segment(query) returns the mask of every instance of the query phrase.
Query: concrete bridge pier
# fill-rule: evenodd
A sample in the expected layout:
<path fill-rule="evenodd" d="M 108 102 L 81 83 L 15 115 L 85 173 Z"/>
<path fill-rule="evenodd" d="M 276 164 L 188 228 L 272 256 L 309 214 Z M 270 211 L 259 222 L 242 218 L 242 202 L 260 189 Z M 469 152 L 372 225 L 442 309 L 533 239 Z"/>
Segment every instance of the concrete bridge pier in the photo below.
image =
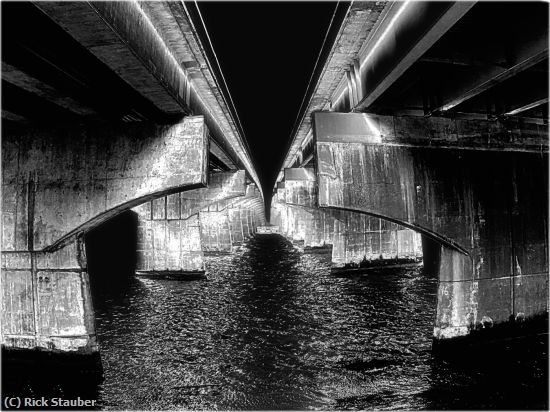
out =
<path fill-rule="evenodd" d="M 280 210 L 279 214 L 283 233 L 289 235 L 292 240 L 303 245 L 304 249 L 332 245 L 332 266 L 336 270 L 384 265 L 391 263 L 417 262 L 422 256 L 420 235 L 414 231 L 382 219 L 352 211 L 322 208 L 318 208 L 318 187 L 314 169 L 310 168 L 287 168 L 284 172 L 285 179 L 277 190 L 277 206 Z"/>
<path fill-rule="evenodd" d="M 231 253 L 247 239 L 255 235 L 257 226 L 264 224 L 265 220 L 262 196 L 254 183 L 245 186 L 244 175 L 242 187 L 243 191 L 239 197 L 235 197 L 213 203 L 200 211 L 199 216 L 201 242 L 203 249 L 206 254 L 222 254 Z"/>
<path fill-rule="evenodd" d="M 5 252 L 2 257 L 2 275 L 1 282 L 3 309 L 2 324 L 2 348 L 10 350 L 38 350 L 52 352 L 73 353 L 79 355 L 87 355 L 99 351 L 95 334 L 94 316 L 83 240 L 79 237 L 55 252 Z"/>
<path fill-rule="evenodd" d="M 228 253 L 232 252 L 250 237 L 255 235 L 257 226 L 265 224 L 265 216 L 262 196 L 254 183 L 246 185 L 246 194 L 242 196 L 211 204 L 200 212 L 201 237 L 204 250 L 207 253 Z"/>
<path fill-rule="evenodd" d="M 210 212 L 204 212 L 210 205 L 222 201 L 244 196 L 246 192 L 245 177 L 245 171 L 223 172 L 210 173 L 208 187 L 174 194 L 150 201 L 133 209 L 138 215 L 138 255 L 136 271 L 140 274 L 183 274 L 204 273 L 204 251 L 210 246 L 209 227 L 206 223 Z"/>
<path fill-rule="evenodd" d="M 233 245 L 239 245 L 245 240 L 256 234 L 257 227 L 266 224 L 264 201 L 260 191 L 255 183 L 247 184 L 247 189 L 245 197 L 236 199 L 228 204 L 227 208 L 232 237 L 232 241 Z M 241 236 L 238 235 L 240 231 Z"/>
<path fill-rule="evenodd" d="M 548 268 L 547 217 L 548 181 L 547 126 L 527 128 L 512 121 L 457 120 L 446 118 L 423 118 L 318 112 L 313 115 L 320 206 L 355 211 L 384 218 L 419 231 L 440 244 L 439 283 L 434 338 L 438 341 L 483 334 L 492 334 L 505 329 L 522 330 L 527 322 L 548 318 Z"/>
<path fill-rule="evenodd" d="M 334 269 L 373 267 L 389 264 L 399 264 L 414 263 L 422 260 L 422 246 L 420 234 L 383 219 L 377 218 L 360 213 L 344 211 L 335 211 L 331 213 L 335 216 L 333 243 L 332 265 Z"/>
<path fill-rule="evenodd" d="M 261 207 L 261 194 L 254 184 L 247 185 L 245 171 L 217 172 L 210 174 L 208 187 L 170 195 L 141 205 L 133 209 L 139 215 L 137 274 L 155 276 L 193 275 L 205 273 L 204 254 L 231 253 L 235 247 L 254 234 L 256 226 L 265 221 Z"/>
<path fill-rule="evenodd" d="M 208 152 L 207 132 L 202 116 L 185 118 L 176 124 L 161 126 L 149 123 L 105 125 L 93 127 L 78 126 L 60 129 L 44 129 L 5 133 L 2 140 L 2 271 L 1 278 L 2 308 L 1 339 L 3 348 L 77 354 L 90 354 L 98 352 L 83 235 L 118 214 L 147 201 L 173 193 L 205 186 L 207 182 Z"/>
<path fill-rule="evenodd" d="M 233 248 L 229 215 L 227 209 L 221 210 L 205 210 L 200 212 L 199 215 L 201 242 L 203 250 L 205 254 L 228 254 L 232 252 Z"/>

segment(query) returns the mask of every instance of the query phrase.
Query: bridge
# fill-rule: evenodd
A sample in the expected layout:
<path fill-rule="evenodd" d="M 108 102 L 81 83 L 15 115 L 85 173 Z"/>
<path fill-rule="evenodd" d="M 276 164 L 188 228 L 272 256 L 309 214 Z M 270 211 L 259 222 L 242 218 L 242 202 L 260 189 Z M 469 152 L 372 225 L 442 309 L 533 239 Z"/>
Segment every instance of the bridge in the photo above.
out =
<path fill-rule="evenodd" d="M 265 223 L 263 195 L 239 120 L 209 50 L 199 39 L 195 6 L 177 2 L 3 3 L 2 103 L 2 343 L 5 348 L 36 349 L 57 352 L 92 353 L 97 351 L 86 254 L 86 236 L 93 243 L 94 233 L 121 213 L 133 213 L 136 219 L 138 274 L 184 274 L 204 271 L 204 252 L 230 252 Z"/>
<path fill-rule="evenodd" d="M 529 322 L 546 324 L 548 309 L 548 39 L 547 5 L 542 3 L 430 2 L 356 2 L 346 5 L 345 16 L 332 41 L 324 50 L 325 62 L 318 67 L 295 126 L 291 143 L 273 191 L 271 219 L 291 241 L 308 247 L 331 244 L 333 268 L 368 266 L 379 259 L 414 258 L 423 254 L 425 263 L 438 275 L 437 313 L 433 331 L 435 342 L 455 341 L 459 338 L 502 333 L 524 328 Z M 309 230 L 300 223 L 309 219 Z"/>
<path fill-rule="evenodd" d="M 205 272 L 204 254 L 230 253 L 261 227 L 268 232 L 264 206 L 271 196 L 270 223 L 305 252 L 330 253 L 334 271 L 362 270 L 381 265 L 416 264 L 421 259 L 438 277 L 437 314 L 433 330 L 436 343 L 496 332 L 509 336 L 541 322 L 547 329 L 548 297 L 548 8 L 545 3 L 403 2 L 354 2 L 340 5 L 343 16 L 323 49 L 274 189 L 263 190 L 240 121 L 209 42 L 205 42 L 196 5 L 180 2 L 127 2 L 38 2 L 2 4 L 2 276 L 2 348 L 83 354 L 98 353 L 88 262 L 91 246 L 106 242 L 95 234 L 121 216 L 128 215 L 137 235 L 135 272 L 148 276 L 183 276 Z"/>

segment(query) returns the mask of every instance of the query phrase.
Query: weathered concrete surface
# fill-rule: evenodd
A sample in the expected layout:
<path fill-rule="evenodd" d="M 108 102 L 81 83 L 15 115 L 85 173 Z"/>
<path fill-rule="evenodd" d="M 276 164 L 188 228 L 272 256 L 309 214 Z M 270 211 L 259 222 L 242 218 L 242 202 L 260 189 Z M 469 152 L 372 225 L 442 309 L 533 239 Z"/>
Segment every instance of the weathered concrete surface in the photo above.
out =
<path fill-rule="evenodd" d="M 180 211 L 180 217 L 184 218 L 197 213 L 209 205 L 223 201 L 229 201 L 246 195 L 246 183 L 245 172 L 243 170 L 234 172 L 221 172 L 211 173 L 209 177 L 208 187 L 190 191 L 182 192 L 179 197 Z"/>
<path fill-rule="evenodd" d="M 306 249 L 312 249 L 328 247 L 333 244 L 334 238 L 336 219 L 330 214 L 326 213 L 318 208 L 308 210 L 310 216 L 311 216 L 305 227 L 304 248 Z"/>
<path fill-rule="evenodd" d="M 161 111 L 170 116 L 180 116 L 192 114 L 204 116 L 213 143 L 211 147 L 212 152 L 231 169 L 245 169 L 257 184 L 258 179 L 247 150 L 223 93 L 206 57 L 206 49 L 200 42 L 199 37 L 183 3 L 167 2 L 110 1 L 106 2 L 33 2 L 37 7 L 104 64 Z"/>
<path fill-rule="evenodd" d="M 274 216 L 281 228 L 281 233 L 288 237 L 293 243 L 297 243 L 305 247 L 319 247 L 332 242 L 330 238 L 330 231 L 324 232 L 325 220 L 317 208 L 317 186 L 314 169 L 310 168 L 285 168 L 284 172 L 285 182 L 280 182 L 274 201 Z"/>
<path fill-rule="evenodd" d="M 108 126 L 86 127 L 3 135 L 2 144 L 2 217 L 2 251 L 51 250 L 122 211 L 154 198 L 170 193 L 205 186 L 207 181 L 208 149 L 207 133 L 202 116 L 186 118 L 174 125 L 160 126 L 145 123 Z"/>
<path fill-rule="evenodd" d="M 364 264 L 385 260 L 416 261 L 422 258 L 422 244 L 420 234 L 383 219 L 375 218 L 364 214 L 345 211 L 339 211 L 339 219 L 334 219 L 334 229 L 332 263 L 334 268 L 351 267 L 358 267 Z"/>
<path fill-rule="evenodd" d="M 264 204 L 262 195 L 255 184 L 248 184 L 246 194 L 243 198 L 238 198 L 222 206 L 227 208 L 232 236 L 233 245 L 237 245 L 247 238 L 256 234 L 256 227 L 266 224 Z M 242 233 L 242 240 L 238 233 Z"/>
<path fill-rule="evenodd" d="M 277 202 L 272 209 L 272 222 L 280 227 L 280 232 L 294 243 L 303 246 L 305 250 L 309 248 L 313 249 L 332 245 L 332 268 L 350 268 L 365 265 L 371 266 L 388 261 L 418 261 L 423 257 L 421 235 L 414 231 L 385 220 L 369 216 L 361 213 L 341 210 L 311 208 L 286 204 L 282 202 Z"/>
<path fill-rule="evenodd" d="M 245 239 L 254 234 L 255 227 L 262 222 L 263 211 L 258 215 L 257 203 L 261 203 L 261 196 L 254 185 L 246 186 L 245 171 L 211 173 L 208 187 L 166 196 L 141 205 L 133 209 L 138 215 L 138 252 L 137 271 L 141 273 L 180 272 L 204 272 L 204 253 L 230 253 L 234 246 L 241 244 Z"/>
<path fill-rule="evenodd" d="M 306 225 L 311 225 L 312 215 L 302 208 L 298 207 L 292 207 L 283 203 L 281 203 L 275 205 L 274 209 L 278 212 L 274 213 L 278 220 L 271 219 L 273 223 L 280 226 L 281 234 L 288 238 L 293 243 L 303 245 L 306 237 Z"/>
<path fill-rule="evenodd" d="M 83 242 L 79 239 L 52 253 L 42 252 L 4 252 L 2 258 L 1 286 L 2 296 L 1 341 L 3 348 L 36 349 L 45 351 L 81 354 L 90 354 L 98 351 L 95 331 L 94 318 Z"/>
<path fill-rule="evenodd" d="M 285 203 L 313 208 L 317 206 L 317 185 L 314 168 L 285 168 L 284 173 L 285 178 L 284 185 Z"/>
<path fill-rule="evenodd" d="M 198 213 L 185 219 L 174 219 L 150 220 L 146 214 L 138 212 L 138 244 L 136 269 L 138 273 L 147 272 L 199 272 L 204 271 L 203 251 L 201 245 L 200 227 Z"/>
<path fill-rule="evenodd" d="M 232 241 L 229 217 L 227 210 L 220 211 L 201 211 L 199 215 L 201 231 L 201 240 L 203 249 L 205 253 L 231 253 L 233 244 Z"/>
<path fill-rule="evenodd" d="M 240 246 L 244 241 L 255 234 L 257 226 L 265 224 L 265 218 L 263 204 L 263 199 L 260 192 L 254 184 L 250 184 L 246 186 L 246 194 L 243 196 L 225 199 L 212 203 L 201 210 L 200 214 L 201 232 L 201 236 L 203 248 L 206 253 L 228 253 L 234 250 L 236 246 Z"/>
<path fill-rule="evenodd" d="M 210 237 L 205 235 L 205 230 L 211 230 L 202 221 L 207 219 L 206 214 L 199 220 L 199 212 L 210 205 L 225 200 L 229 201 L 239 197 L 244 197 L 246 193 L 245 171 L 219 172 L 210 174 L 208 187 L 170 195 L 146 203 L 134 208 L 139 217 L 138 224 L 138 251 L 137 272 L 197 272 L 204 271 L 204 251 L 209 251 L 211 247 Z"/>
<path fill-rule="evenodd" d="M 512 319 L 527 319 L 548 313 L 548 272 L 547 215 L 548 181 L 547 130 L 510 129 L 496 123 L 437 119 L 418 121 L 416 127 L 408 118 L 393 118 L 393 128 L 384 122 L 381 117 L 359 114 L 315 113 L 315 134 L 318 159 L 319 205 L 357 211 L 383 217 L 416 229 L 442 244 L 437 315 L 434 333 L 436 339 L 451 338 L 469 334 L 472 330 L 506 322 Z M 399 123 L 407 123 L 408 127 L 398 128 Z"/>
<path fill-rule="evenodd" d="M 245 224 L 248 220 L 247 210 L 239 207 L 231 207 L 231 206 L 227 208 L 228 217 L 230 224 L 232 244 L 235 246 L 241 245 L 250 235 L 248 232 L 248 224 L 245 231 Z"/>
<path fill-rule="evenodd" d="M 370 38 L 391 6 L 390 2 L 363 1 L 350 3 L 348 12 L 338 32 L 332 48 L 321 73 L 318 82 L 301 119 L 296 133 L 283 164 L 284 169 L 296 166 L 296 161 L 301 155 L 311 136 L 311 114 L 316 111 L 333 109 L 338 111 L 341 106 L 349 106 L 348 94 L 344 93 L 346 82 L 346 74 L 347 70 L 363 47 L 364 43 Z"/>
<path fill-rule="evenodd" d="M 175 125 L 160 126 L 144 123 L 137 125 L 119 125 L 31 131 L 4 135 L 2 143 L 2 265 L 2 343 L 5 347 L 24 349 L 36 348 L 51 351 L 89 353 L 97 351 L 84 249 L 81 245 L 82 234 L 119 213 L 148 200 L 174 192 L 206 185 L 208 158 L 208 139 L 203 117 L 187 117 Z"/>
<path fill-rule="evenodd" d="M 282 232 L 287 234 L 293 241 L 303 241 L 304 247 L 318 247 L 334 243 L 332 264 L 337 267 L 356 265 L 366 261 L 405 259 L 416 260 L 422 256 L 420 235 L 411 230 L 378 218 L 340 210 L 318 209 L 318 203 L 317 184 L 313 169 L 307 168 L 288 168 L 284 170 L 285 178 L 284 184 L 277 195 L 277 201 L 283 204 L 281 210 L 275 213 L 280 216 Z"/>

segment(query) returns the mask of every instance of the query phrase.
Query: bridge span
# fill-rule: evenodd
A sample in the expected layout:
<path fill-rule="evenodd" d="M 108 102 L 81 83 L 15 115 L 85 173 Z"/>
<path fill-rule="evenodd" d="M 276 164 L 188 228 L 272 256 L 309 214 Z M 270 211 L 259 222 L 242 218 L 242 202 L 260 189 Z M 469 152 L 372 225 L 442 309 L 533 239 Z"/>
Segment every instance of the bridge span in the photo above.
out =
<path fill-rule="evenodd" d="M 265 223 L 263 194 L 239 120 L 208 48 L 200 39 L 196 25 L 200 23 L 192 19 L 194 5 L 177 2 L 28 2 L 2 4 L 2 128 L 2 346 L 8 348 L 83 353 L 98 351 L 87 267 L 87 234 L 124 212 L 136 215 L 137 235 L 137 272 L 147 274 L 181 274 L 205 271 L 203 256 L 208 251 L 229 252 L 254 233 L 256 226 Z"/>
<path fill-rule="evenodd" d="M 293 137 L 273 191 L 271 218 L 293 242 L 332 244 L 332 266 L 361 266 L 362 261 L 416 256 L 419 247 L 440 277 L 433 337 L 438 342 L 521 329 L 531 320 L 547 331 L 548 295 L 548 7 L 542 3 L 432 2 L 355 2 L 346 5 L 345 16 L 332 42 L 323 49 L 324 63 L 318 66 L 293 131 Z M 300 225 L 306 218 L 313 222 L 309 231 Z"/>
<path fill-rule="evenodd" d="M 548 295 L 548 7 L 546 3 L 436 2 L 351 2 L 338 5 L 342 19 L 335 22 L 316 67 L 274 188 L 263 188 L 240 121 L 210 43 L 205 40 L 196 2 L 38 2 L 2 3 L 2 209 L 1 340 L 3 349 L 85 354 L 98 353 L 87 255 L 91 245 L 102 246 L 95 234 L 121 216 L 128 216 L 136 232 L 134 271 L 143 276 L 182 276 L 206 272 L 204 255 L 232 253 L 261 227 L 262 232 L 278 231 L 305 252 L 329 253 L 334 272 L 359 271 L 380 266 L 423 263 L 438 276 L 437 309 L 432 336 L 437 344 L 485 335 L 516 336 L 538 324 L 547 333 Z"/>

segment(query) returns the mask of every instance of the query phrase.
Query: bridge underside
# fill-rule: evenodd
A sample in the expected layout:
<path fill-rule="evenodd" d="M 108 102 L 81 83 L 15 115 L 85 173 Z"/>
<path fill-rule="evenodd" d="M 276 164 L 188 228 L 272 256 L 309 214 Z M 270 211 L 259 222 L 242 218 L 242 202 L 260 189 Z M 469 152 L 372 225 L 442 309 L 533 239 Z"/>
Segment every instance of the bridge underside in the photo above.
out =
<path fill-rule="evenodd" d="M 191 19 L 187 6 L 182 3 L 112 2 L 21 2 L 2 5 L 2 220 L 2 319 L 1 338 L 3 347 L 74 353 L 97 352 L 89 280 L 86 240 L 96 245 L 106 224 L 129 215 L 136 218 L 137 269 L 181 272 L 204 269 L 203 250 L 216 247 L 209 232 L 219 230 L 216 240 L 229 238 L 230 227 L 213 225 L 213 205 L 228 202 L 215 213 L 232 213 L 235 229 L 239 228 L 241 239 L 266 219 L 256 206 L 262 189 L 251 189 L 258 180 L 232 106 L 228 104 Z"/>
<path fill-rule="evenodd" d="M 112 262 L 94 263 L 93 269 L 88 267 L 87 251 L 107 241 L 107 247 L 124 248 L 123 244 L 114 245 L 95 231 L 96 226 L 83 232 L 54 251 L 16 251 L 3 253 L 2 281 L 3 301 L 2 335 L 4 347 L 14 349 L 35 349 L 59 353 L 90 354 L 99 351 L 95 335 L 94 316 L 90 285 L 91 276 L 105 277 L 104 270 L 110 276 L 122 276 L 109 266 L 119 267 Z M 253 235 L 257 226 L 265 223 L 262 197 L 253 184 L 246 186 L 244 171 L 211 173 L 208 187 L 160 197 L 123 212 L 133 214 L 136 218 L 132 220 L 135 228 L 124 227 L 125 231 L 136 231 L 137 237 L 132 253 L 136 256 L 136 266 L 130 272 L 157 277 L 168 276 L 184 280 L 196 278 L 188 275 L 205 272 L 204 252 L 230 252 L 247 238 Z M 98 260 L 96 249 L 93 258 Z M 105 252 L 98 259 L 105 259 Z"/>
<path fill-rule="evenodd" d="M 318 210 L 345 213 L 360 213 L 372 219 L 382 219 L 421 233 L 424 263 L 438 268 L 439 286 L 434 338 L 438 341 L 450 341 L 460 337 L 496 333 L 498 329 L 523 330 L 527 323 L 548 317 L 548 4 L 533 3 L 437 2 L 354 2 L 349 4 L 332 44 L 326 47 L 324 65 L 316 70 L 317 81 L 309 87 L 293 135 L 293 139 L 277 180 L 277 192 L 287 189 L 287 170 L 307 167 L 313 170 Z M 353 234 L 347 234 L 346 257 L 357 249 Z M 352 226 L 362 233 L 363 223 L 356 221 Z M 297 203 L 286 198 L 285 203 Z"/>

